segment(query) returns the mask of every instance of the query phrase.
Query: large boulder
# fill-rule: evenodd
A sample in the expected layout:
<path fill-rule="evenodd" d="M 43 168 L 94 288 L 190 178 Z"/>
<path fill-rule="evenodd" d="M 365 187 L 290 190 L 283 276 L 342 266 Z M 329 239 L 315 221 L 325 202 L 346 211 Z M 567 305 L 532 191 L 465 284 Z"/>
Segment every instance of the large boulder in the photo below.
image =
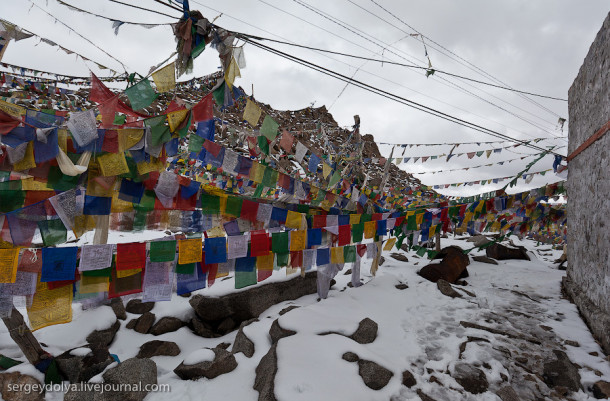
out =
<path fill-rule="evenodd" d="M 213 323 L 216 327 L 229 316 L 235 323 L 235 327 L 244 321 L 256 318 L 264 311 L 270 307 L 284 301 L 296 299 L 306 295 L 317 293 L 317 272 L 307 272 L 304 277 L 299 276 L 290 280 L 265 284 L 242 291 L 228 294 L 221 297 L 207 297 L 199 294 L 192 297 L 189 301 L 198 316 L 204 321 Z"/>
<path fill-rule="evenodd" d="M 495 243 L 490 246 L 486 248 L 486 255 L 491 258 L 498 260 L 514 259 L 525 260 L 530 260 L 530 258 L 527 254 L 526 248 L 522 246 L 514 248 L 505 246 L 499 243 Z"/>
<path fill-rule="evenodd" d="M 433 259 L 442 259 L 440 263 L 433 263 L 423 267 L 418 273 L 419 275 L 432 282 L 437 282 L 440 278 L 450 283 L 454 283 L 459 278 L 467 277 L 468 275 L 466 268 L 469 265 L 470 261 L 468 256 L 464 254 L 462 248 L 455 246 L 450 246 L 442 249 Z"/>
<path fill-rule="evenodd" d="M 237 362 L 233 354 L 219 347 L 212 349 L 215 355 L 213 361 L 205 361 L 193 364 L 185 364 L 184 361 L 177 367 L 173 370 L 182 380 L 195 380 L 204 377 L 210 379 L 212 379 L 220 375 L 233 371 L 237 366 Z"/>
<path fill-rule="evenodd" d="M 64 377 L 72 383 L 87 382 L 93 377 L 104 371 L 107 366 L 114 362 L 114 360 L 106 347 L 101 347 L 97 345 L 86 345 L 86 346 L 75 348 L 67 351 L 55 358 L 59 370 Z"/>
<path fill-rule="evenodd" d="M 125 308 L 127 312 L 135 314 L 143 314 L 152 310 L 154 306 L 155 302 L 143 302 L 139 299 L 131 299 L 127 304 Z"/>
<path fill-rule="evenodd" d="M 13 388 L 17 386 L 27 386 L 31 388 L 36 388 L 32 386 L 41 386 L 42 384 L 36 379 L 34 377 L 17 372 L 12 372 L 10 373 L 0 373 L 0 398 L 6 401 L 41 401 L 45 399 L 44 393 L 40 393 L 39 391 L 32 391 L 28 394 L 23 391 L 9 391 L 9 385 Z"/>
<path fill-rule="evenodd" d="M 194 316 L 190 321 L 189 326 L 193 331 L 197 335 L 201 337 L 208 338 L 214 338 L 221 336 L 214 332 L 213 327 L 208 323 L 204 321 L 197 316 Z"/>
<path fill-rule="evenodd" d="M 116 334 L 120 327 L 120 323 L 117 319 L 113 324 L 113 325 L 106 329 L 92 331 L 86 338 L 86 341 L 96 347 L 107 347 L 111 344 L 114 339 Z"/>
<path fill-rule="evenodd" d="M 176 356 L 180 354 L 180 349 L 178 345 L 174 342 L 168 341 L 164 341 L 155 340 L 144 343 L 141 347 L 135 358 L 150 358 L 154 356 Z"/>
<path fill-rule="evenodd" d="M 553 350 L 554 353 L 557 359 L 556 360 L 545 363 L 543 369 L 543 378 L 548 387 L 556 387 L 561 386 L 575 392 L 579 391 L 581 388 L 581 378 L 577 368 L 569 359 L 565 352 L 558 350 Z"/>
<path fill-rule="evenodd" d="M 259 392 L 258 401 L 275 401 L 277 400 L 274 393 L 274 383 L 278 368 L 277 361 L 277 343 L 274 343 L 270 348 L 268 352 L 260 361 L 255 370 L 256 375 L 255 378 L 255 382 L 253 388 Z"/>
<path fill-rule="evenodd" d="M 145 358 L 131 358 L 106 371 L 102 376 L 105 383 L 118 386 L 112 386 L 118 388 L 122 384 L 124 388 L 116 391 L 105 392 L 105 400 L 138 401 L 142 401 L 148 393 L 145 389 L 157 384 L 157 366 L 153 360 Z M 129 391 L 137 387 L 142 391 Z M 97 399 L 97 393 L 95 398 Z"/>
<path fill-rule="evenodd" d="M 184 324 L 180 319 L 173 317 L 163 317 L 150 328 L 149 332 L 155 336 L 167 333 L 176 331 L 181 328 Z"/>
<path fill-rule="evenodd" d="M 359 322 L 359 325 L 357 329 L 349 338 L 361 344 L 367 344 L 371 343 L 376 339 L 378 330 L 378 324 L 371 319 L 367 317 Z"/>
<path fill-rule="evenodd" d="M 484 372 L 475 366 L 465 363 L 457 363 L 454 368 L 454 371 L 452 375 L 457 382 L 467 391 L 473 394 L 479 394 L 487 391 L 489 385 Z"/>

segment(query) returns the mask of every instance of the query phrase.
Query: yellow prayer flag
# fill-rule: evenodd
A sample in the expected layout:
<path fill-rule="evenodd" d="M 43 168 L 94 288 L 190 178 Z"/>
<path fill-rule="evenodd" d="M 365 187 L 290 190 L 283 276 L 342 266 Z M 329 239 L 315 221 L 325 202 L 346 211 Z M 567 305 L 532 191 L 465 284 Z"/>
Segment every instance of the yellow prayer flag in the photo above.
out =
<path fill-rule="evenodd" d="M 180 125 L 188 115 L 189 111 L 188 109 L 184 109 L 182 110 L 178 110 L 167 114 L 167 118 L 171 132 L 175 132 L 175 131 Z"/>
<path fill-rule="evenodd" d="M 95 229 L 95 219 L 90 215 L 76 215 L 75 218 L 75 222 L 73 230 L 77 238 L 81 237 L 85 232 Z"/>
<path fill-rule="evenodd" d="M 253 181 L 260 184 L 260 182 L 261 184 L 263 179 L 265 166 L 255 161 L 253 161 L 252 166 L 250 172 L 249 178 Z"/>
<path fill-rule="evenodd" d="M 118 138 L 119 152 L 123 152 L 126 151 L 137 144 L 141 141 L 144 134 L 144 129 L 118 129 Z"/>
<path fill-rule="evenodd" d="M 396 243 L 397 239 L 396 237 L 392 237 L 387 240 L 385 245 L 383 249 L 385 251 L 390 251 L 394 245 Z"/>
<path fill-rule="evenodd" d="M 46 182 L 42 182 L 38 181 L 33 178 L 30 178 L 22 180 L 22 190 L 25 191 L 52 191 L 53 189 L 49 187 L 48 186 Z"/>
<path fill-rule="evenodd" d="M 178 264 L 184 264 L 193 263 L 202 261 L 202 240 L 198 238 L 196 239 L 192 239 L 182 240 L 178 241 L 179 251 L 179 255 Z"/>
<path fill-rule="evenodd" d="M 221 237 L 225 236 L 225 232 L 223 228 L 219 226 L 218 226 L 206 231 L 208 235 L 209 238 Z"/>
<path fill-rule="evenodd" d="M 230 90 L 231 89 L 232 89 L 234 81 L 235 81 L 236 77 L 241 77 L 240 72 L 240 70 L 235 59 L 235 58 L 232 57 L 229 65 L 225 73 L 225 81 Z"/>
<path fill-rule="evenodd" d="M 129 212 L 133 210 L 133 204 L 132 202 L 128 202 L 123 200 L 118 197 L 118 191 L 113 191 L 112 197 L 111 210 L 112 213 L 122 213 Z"/>
<path fill-rule="evenodd" d="M 175 62 L 172 63 L 164 67 L 152 74 L 152 77 L 157 88 L 157 92 L 166 92 L 174 90 L 176 85 L 175 76 Z"/>
<path fill-rule="evenodd" d="M 270 252 L 269 253 L 268 255 L 257 256 L 256 262 L 256 266 L 257 270 L 273 270 L 274 264 L 274 253 Z"/>
<path fill-rule="evenodd" d="M 143 175 L 155 171 L 162 171 L 165 167 L 161 160 L 157 158 L 151 157 L 149 162 L 144 161 L 137 163 L 138 174 Z"/>
<path fill-rule="evenodd" d="M 58 143 L 59 147 L 63 152 L 67 154 L 68 153 L 67 148 L 67 143 L 68 133 L 66 129 L 58 129 Z"/>
<path fill-rule="evenodd" d="M 432 225 L 429 230 L 429 237 L 433 237 L 431 236 L 435 235 L 436 230 L 437 226 L 438 225 Z"/>
<path fill-rule="evenodd" d="M 336 247 L 330 248 L 331 250 L 331 263 L 336 264 L 340 264 L 344 263 L 344 247 L 342 246 L 340 247 Z"/>
<path fill-rule="evenodd" d="M 262 111 L 260 107 L 254 102 L 247 98 L 246 106 L 244 110 L 243 119 L 247 121 L 251 126 L 256 127 L 260 118 Z"/>
<path fill-rule="evenodd" d="M 51 325 L 67 323 L 72 320 L 72 285 L 66 285 L 52 290 L 48 290 L 47 283 L 38 282 L 31 306 L 27 308 L 27 312 L 30 323 L 31 330 L 34 331 Z"/>
<path fill-rule="evenodd" d="M 81 275 L 81 279 L 78 291 L 79 293 L 84 294 L 96 293 L 107 292 L 109 291 L 109 277 L 82 276 Z"/>
<path fill-rule="evenodd" d="M 322 163 L 323 165 L 323 174 L 324 178 L 326 178 L 332 173 L 332 169 L 331 166 L 326 163 Z"/>
<path fill-rule="evenodd" d="M 376 221 L 369 221 L 364 223 L 364 235 L 365 239 L 369 239 L 374 237 L 375 236 L 376 228 Z"/>
<path fill-rule="evenodd" d="M 0 283 L 14 283 L 16 279 L 17 270 L 19 255 L 19 248 L 13 249 L 0 249 Z"/>
<path fill-rule="evenodd" d="M 360 222 L 361 215 L 359 214 L 350 214 L 350 219 L 349 224 L 351 225 L 355 224 L 359 224 Z"/>
<path fill-rule="evenodd" d="M 116 271 L 116 277 L 119 278 L 123 278 L 132 276 L 141 272 L 143 270 L 140 268 L 135 268 L 137 269 L 117 270 Z"/>
<path fill-rule="evenodd" d="M 419 227 L 421 225 L 423 221 L 424 213 L 420 213 L 416 215 L 416 223 Z"/>
<path fill-rule="evenodd" d="M 290 247 L 290 251 L 300 251 L 305 250 L 306 246 L 307 230 L 295 230 L 290 232 L 291 240 Z"/>
<path fill-rule="evenodd" d="M 21 106 L 14 104 L 1 100 L 0 101 L 0 109 L 13 117 L 14 117 L 21 120 L 21 116 L 22 116 L 26 115 L 27 109 Z"/>
<path fill-rule="evenodd" d="M 25 154 L 22 160 L 18 162 L 13 165 L 13 171 L 21 171 L 36 167 L 35 159 L 34 156 L 34 152 L 33 141 L 29 141 L 26 148 Z"/>
<path fill-rule="evenodd" d="M 301 228 L 302 218 L 302 214 L 297 212 L 292 211 L 288 210 L 287 215 L 285 226 L 291 228 L 297 229 Z"/>
<path fill-rule="evenodd" d="M 126 161 L 125 156 L 123 152 L 117 153 L 107 153 L 98 157 L 97 160 L 99 164 L 100 169 L 103 176 L 114 176 L 122 174 L 129 173 L 129 168 Z"/>

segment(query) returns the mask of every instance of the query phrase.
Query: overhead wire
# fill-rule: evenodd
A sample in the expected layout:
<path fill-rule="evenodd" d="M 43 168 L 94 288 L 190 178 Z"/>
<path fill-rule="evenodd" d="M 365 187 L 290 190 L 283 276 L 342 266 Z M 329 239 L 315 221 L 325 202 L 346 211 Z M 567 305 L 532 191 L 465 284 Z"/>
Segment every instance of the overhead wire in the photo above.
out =
<path fill-rule="evenodd" d="M 408 27 L 417 33 L 421 35 L 427 39 L 431 42 L 464 62 L 470 66 L 470 69 L 478 70 L 480 74 L 486 76 L 503 85 L 510 86 L 484 70 L 453 52 L 431 38 L 425 35 L 410 25 L 405 21 L 384 7 L 374 0 L 370 0 L 370 1 Z M 541 108 L 557 117 L 561 118 L 561 116 L 551 110 L 529 98 L 525 97 L 526 99 L 535 104 Z M 351 0 L 347 0 L 351 2 Z"/>
<path fill-rule="evenodd" d="M 84 13 L 115 22 L 117 21 L 126 24 L 136 25 L 143 26 L 157 26 L 170 25 L 174 23 L 143 23 L 128 21 L 120 20 L 101 15 L 75 6 L 66 2 L 62 0 L 55 0 L 59 3 L 67 7 L 83 13 Z"/>
<path fill-rule="evenodd" d="M 344 22 L 337 18 L 309 4 L 302 0 L 292 0 L 296 3 L 304 7 L 330 21 L 372 43 L 377 46 L 386 48 L 391 46 L 390 45 L 381 41 L 378 43 L 370 38 L 365 32 Z M 488 100 L 483 98 L 440 76 L 439 79 L 445 81 L 449 84 L 489 104 L 502 110 L 543 131 L 552 136 L 557 137 L 557 136 L 527 119 L 512 112 Z M 541 118 L 528 111 L 511 104 L 514 107 L 522 111 L 538 118 Z M 510 104 L 510 103 L 491 94 L 480 89 L 479 90 L 503 102 Z M 411 61 L 393 51 L 388 51 L 388 52 L 406 60 Z M 404 54 L 408 54 L 403 51 L 396 49 L 398 51 Z M 409 32 L 401 30 L 404 34 Z M 395 27 L 392 23 L 390 25 Z"/>

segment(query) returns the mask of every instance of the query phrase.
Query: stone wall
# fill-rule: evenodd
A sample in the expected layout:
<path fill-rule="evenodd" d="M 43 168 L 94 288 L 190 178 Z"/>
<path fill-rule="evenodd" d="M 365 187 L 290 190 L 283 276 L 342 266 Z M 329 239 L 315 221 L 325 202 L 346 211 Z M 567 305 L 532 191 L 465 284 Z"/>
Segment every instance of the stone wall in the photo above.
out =
<path fill-rule="evenodd" d="M 610 353 L 610 178 L 610 131 L 569 162 L 569 167 L 567 212 L 569 225 L 567 242 L 568 267 L 567 278 L 564 283 L 567 291 L 572 297 L 595 336 L 601 342 L 606 353 Z M 590 48 L 577 76 L 569 91 L 569 155 L 610 120 L 610 12 Z"/>

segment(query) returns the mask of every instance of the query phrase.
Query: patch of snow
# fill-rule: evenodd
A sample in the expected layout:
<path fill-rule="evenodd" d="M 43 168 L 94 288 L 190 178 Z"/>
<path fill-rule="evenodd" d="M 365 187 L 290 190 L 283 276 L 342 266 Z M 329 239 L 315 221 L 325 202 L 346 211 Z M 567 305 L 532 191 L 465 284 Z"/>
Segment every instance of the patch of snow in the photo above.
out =
<path fill-rule="evenodd" d="M 215 357 L 214 351 L 210 349 L 205 348 L 203 349 L 197 350 L 191 353 L 184 359 L 183 363 L 186 365 L 193 365 L 204 362 L 213 361 Z"/>

